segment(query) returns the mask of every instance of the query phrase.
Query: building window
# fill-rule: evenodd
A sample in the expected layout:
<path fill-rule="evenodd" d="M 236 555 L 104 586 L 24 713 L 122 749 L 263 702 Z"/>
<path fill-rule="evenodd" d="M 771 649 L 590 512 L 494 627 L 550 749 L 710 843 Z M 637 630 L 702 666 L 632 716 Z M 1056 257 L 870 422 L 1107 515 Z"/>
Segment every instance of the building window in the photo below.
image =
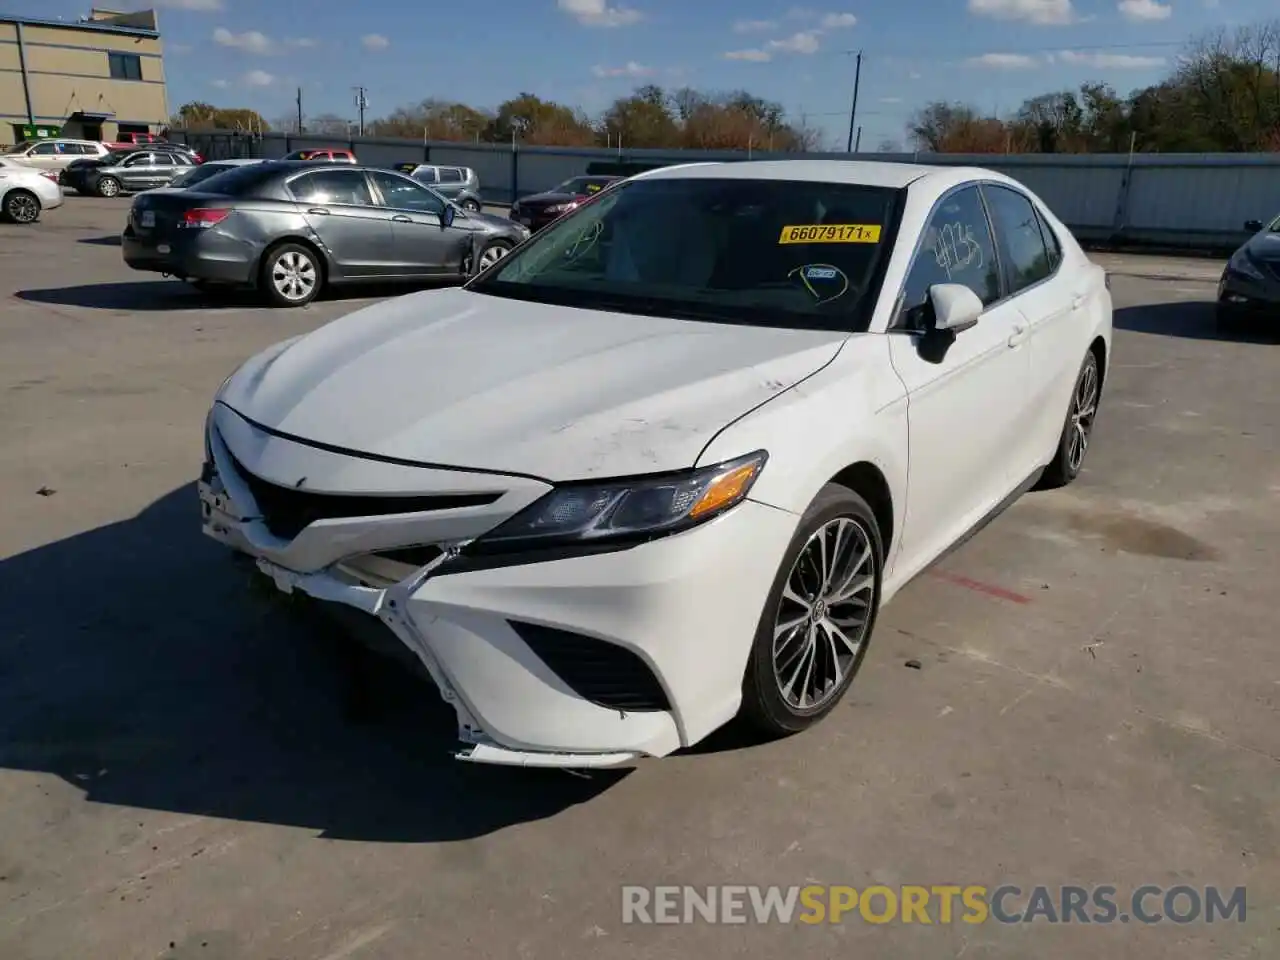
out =
<path fill-rule="evenodd" d="M 134 54 L 114 53 L 108 53 L 110 77 L 114 79 L 138 81 L 142 79 L 141 60 L 139 56 Z"/>

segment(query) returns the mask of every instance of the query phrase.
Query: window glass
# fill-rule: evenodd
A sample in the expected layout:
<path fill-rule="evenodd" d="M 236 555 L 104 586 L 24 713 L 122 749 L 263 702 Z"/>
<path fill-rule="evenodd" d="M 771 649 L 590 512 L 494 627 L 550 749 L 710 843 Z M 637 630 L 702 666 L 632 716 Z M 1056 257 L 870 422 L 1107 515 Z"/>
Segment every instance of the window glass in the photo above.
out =
<path fill-rule="evenodd" d="M 154 163 L 153 154 L 146 152 L 139 152 L 131 155 L 124 161 L 123 166 L 132 167 L 152 165 Z"/>
<path fill-rule="evenodd" d="M 865 305 L 875 302 L 879 263 L 892 243 L 900 191 L 886 188 L 811 181 L 690 177 L 634 181 L 610 189 L 536 235 L 471 288 L 484 293 L 588 308 L 740 324 L 840 330 L 865 329 Z"/>
<path fill-rule="evenodd" d="M 112 79 L 135 80 L 141 80 L 140 57 L 134 54 L 116 53 L 109 53 L 109 72 Z"/>
<path fill-rule="evenodd" d="M 363 173 L 351 170 L 327 169 L 306 174 L 292 181 L 289 186 L 290 191 L 300 202 L 322 204 L 329 203 L 362 206 L 373 206 L 373 200 Z"/>
<path fill-rule="evenodd" d="M 905 285 L 900 324 L 912 329 L 923 329 L 929 301 L 929 288 L 935 284 L 956 283 L 969 287 L 987 305 L 1000 298 L 998 267 L 990 231 L 978 189 L 967 187 L 945 197 L 931 215 Z"/>
<path fill-rule="evenodd" d="M 54 156 L 57 152 L 57 144 L 50 142 L 36 145 L 31 151 L 31 155 L 36 156 Z"/>
<path fill-rule="evenodd" d="M 168 154 L 160 153 L 153 154 L 155 165 L 164 166 L 173 166 L 175 163 L 174 157 Z"/>
<path fill-rule="evenodd" d="M 387 172 L 378 172 L 370 173 L 383 198 L 384 205 L 391 208 L 441 215 L 445 207 L 444 200 L 412 179 Z"/>
<path fill-rule="evenodd" d="M 418 180 L 424 183 L 434 183 L 438 182 L 437 170 L 433 167 L 427 167 L 425 166 L 418 169 L 414 174 L 414 179 Z"/>
<path fill-rule="evenodd" d="M 1057 269 L 1062 260 L 1062 249 L 1061 244 L 1055 232 L 1043 215 L 1037 210 L 1037 217 L 1045 243 L 1051 272 Z"/>
<path fill-rule="evenodd" d="M 440 174 L 440 182 L 445 183 L 460 183 L 463 179 L 462 172 L 455 168 L 441 168 L 439 172 Z"/>
<path fill-rule="evenodd" d="M 1007 188 L 988 185 L 984 189 L 988 202 L 993 225 L 1005 265 L 1010 294 L 1014 294 L 1032 284 L 1049 276 L 1052 270 L 1036 212 L 1029 199 L 1022 194 Z"/>

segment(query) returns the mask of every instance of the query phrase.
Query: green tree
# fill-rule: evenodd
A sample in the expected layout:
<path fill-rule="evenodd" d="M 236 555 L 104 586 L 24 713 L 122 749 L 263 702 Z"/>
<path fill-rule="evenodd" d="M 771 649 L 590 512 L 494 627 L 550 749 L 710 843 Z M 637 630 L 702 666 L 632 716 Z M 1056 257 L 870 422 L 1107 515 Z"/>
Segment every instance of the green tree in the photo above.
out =
<path fill-rule="evenodd" d="M 195 101 L 181 105 L 170 122 L 171 127 L 193 130 L 237 130 L 249 132 L 268 132 L 272 127 L 255 111 L 248 108 L 221 108 L 205 102 Z"/>

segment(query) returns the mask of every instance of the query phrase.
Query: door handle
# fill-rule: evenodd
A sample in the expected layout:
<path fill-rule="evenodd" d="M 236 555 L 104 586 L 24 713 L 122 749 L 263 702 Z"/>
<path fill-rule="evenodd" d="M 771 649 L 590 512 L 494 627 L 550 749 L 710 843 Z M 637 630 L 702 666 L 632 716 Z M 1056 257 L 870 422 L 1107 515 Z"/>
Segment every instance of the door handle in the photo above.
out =
<path fill-rule="evenodd" d="M 407 216 L 403 215 L 397 215 L 392 217 L 392 222 L 399 223 L 411 223 L 413 222 L 411 218 Z"/>
<path fill-rule="evenodd" d="M 1073 296 L 1072 303 L 1072 309 L 1079 309 L 1086 301 L 1086 294 L 1077 294 Z"/>
<path fill-rule="evenodd" d="M 1014 327 L 1014 331 L 1008 338 L 1007 343 L 1010 348 L 1015 347 L 1022 343 L 1028 335 L 1029 329 L 1028 325 L 1019 324 Z"/>
<path fill-rule="evenodd" d="M 327 209 L 322 207 L 315 207 L 307 209 L 309 214 L 321 216 L 323 215 L 327 215 L 331 212 Z"/>

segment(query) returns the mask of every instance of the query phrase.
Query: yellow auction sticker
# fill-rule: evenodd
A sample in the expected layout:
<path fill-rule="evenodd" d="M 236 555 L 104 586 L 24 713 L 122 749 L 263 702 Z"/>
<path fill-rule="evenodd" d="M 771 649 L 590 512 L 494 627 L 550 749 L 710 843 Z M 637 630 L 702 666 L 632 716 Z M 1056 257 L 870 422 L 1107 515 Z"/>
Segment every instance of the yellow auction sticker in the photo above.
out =
<path fill-rule="evenodd" d="M 827 243 L 876 243 L 880 241 L 881 225 L 855 224 L 834 224 L 822 225 L 789 225 L 782 228 L 778 244 Z"/>

